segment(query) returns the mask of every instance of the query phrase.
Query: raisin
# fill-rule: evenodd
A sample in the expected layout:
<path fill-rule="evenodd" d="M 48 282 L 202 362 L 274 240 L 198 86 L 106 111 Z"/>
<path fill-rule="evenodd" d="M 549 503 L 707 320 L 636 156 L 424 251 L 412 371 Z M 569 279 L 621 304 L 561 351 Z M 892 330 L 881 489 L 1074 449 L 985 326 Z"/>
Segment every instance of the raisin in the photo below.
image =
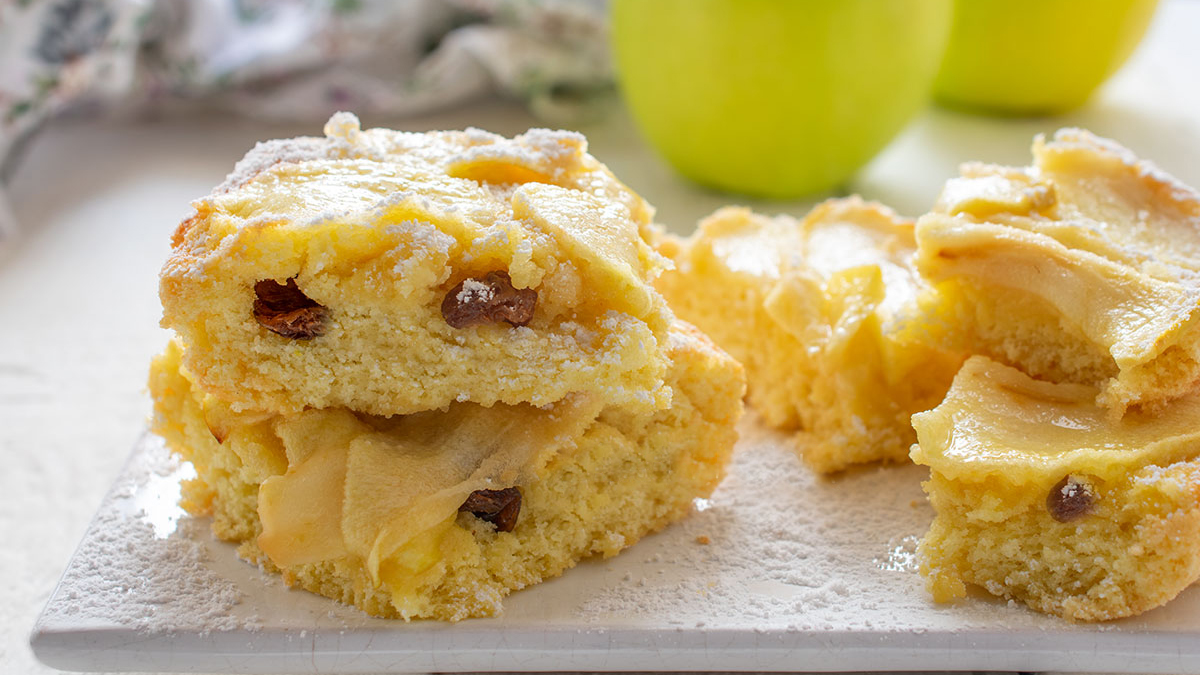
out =
<path fill-rule="evenodd" d="M 1072 475 L 1068 475 L 1058 482 L 1050 491 L 1047 497 L 1046 506 L 1051 515 L 1056 521 L 1064 523 L 1074 521 L 1091 513 L 1094 509 L 1097 497 L 1091 484 Z"/>
<path fill-rule="evenodd" d="M 462 281 L 448 292 L 443 300 L 441 308 L 444 319 L 451 327 L 458 328 L 505 321 L 514 326 L 525 326 L 532 318 L 537 298 L 537 291 L 533 289 L 515 289 L 507 272 L 493 271 L 481 278 L 469 278 Z"/>
<path fill-rule="evenodd" d="M 325 332 L 325 320 L 328 313 L 327 309 L 306 296 L 297 286 L 294 278 L 289 278 L 284 285 L 271 280 L 258 281 L 254 288 L 256 296 L 253 306 L 254 317 L 262 326 L 284 337 L 295 339 L 308 339 L 320 336 Z"/>
<path fill-rule="evenodd" d="M 459 512 L 466 511 L 487 522 L 494 524 L 498 532 L 511 532 L 515 527 L 521 506 L 522 496 L 520 491 L 516 486 L 499 490 L 477 490 L 471 493 L 459 508 Z"/>

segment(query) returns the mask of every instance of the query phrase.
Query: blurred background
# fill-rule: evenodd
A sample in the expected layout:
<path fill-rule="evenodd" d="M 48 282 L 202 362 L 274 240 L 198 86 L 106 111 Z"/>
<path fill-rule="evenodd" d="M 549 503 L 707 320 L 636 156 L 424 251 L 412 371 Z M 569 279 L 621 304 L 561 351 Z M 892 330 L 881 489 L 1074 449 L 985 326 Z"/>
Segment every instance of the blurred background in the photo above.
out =
<path fill-rule="evenodd" d="M 1186 166 L 1173 166 L 1173 150 L 1196 147 L 1197 96 L 1192 68 L 1197 64 L 1198 0 L 1109 0 L 650 0 L 157 0 L 9 0 L 0 6 L 0 252 L 18 228 L 12 187 L 34 151 L 34 141 L 43 129 L 150 131 L 177 125 L 182 134 L 230 141 L 227 166 L 255 139 L 317 132 L 332 111 L 353 110 L 368 124 L 411 129 L 473 125 L 509 133 L 531 125 L 571 127 L 590 133 L 593 151 L 650 200 L 679 177 L 742 202 L 757 197 L 799 201 L 793 206 L 767 205 L 766 210 L 793 210 L 824 196 L 857 191 L 889 201 L 912 216 L 928 207 L 930 190 L 877 177 L 914 142 L 925 143 L 918 161 L 940 158 L 1020 163 L 1032 134 L 1074 124 L 1111 136 L 1196 183 Z M 669 226 L 685 232 L 702 212 L 662 213 Z M 897 173 L 918 174 L 938 186 L 946 175 L 913 166 Z M 1135 53 L 1135 68 L 1096 92 Z M 111 154 L 76 158 L 90 164 L 120 160 Z M 732 199 L 724 196 L 700 200 L 703 210 Z M 1148 47 L 1136 51 L 1149 29 Z"/>
<path fill-rule="evenodd" d="M 0 571 L 9 581 L 0 592 L 0 671 L 43 672 L 27 647 L 29 630 L 97 506 L 145 425 L 145 367 L 167 339 L 158 322 L 157 276 L 175 226 L 257 140 L 319 133 L 331 111 L 354 110 L 367 125 L 414 130 L 475 126 L 511 136 L 533 126 L 568 127 L 587 133 L 592 153 L 658 208 L 658 220 L 677 232 L 689 232 L 699 218 L 730 202 L 798 216 L 829 195 L 859 193 L 915 217 L 926 210 L 963 160 L 1026 165 L 1033 135 L 1076 125 L 1117 140 L 1192 186 L 1200 184 L 1200 0 L 404 0 L 0 0 L 0 348 L 0 452 L 11 466 L 0 474 L 0 529 L 17 545 L 0 547 Z"/>

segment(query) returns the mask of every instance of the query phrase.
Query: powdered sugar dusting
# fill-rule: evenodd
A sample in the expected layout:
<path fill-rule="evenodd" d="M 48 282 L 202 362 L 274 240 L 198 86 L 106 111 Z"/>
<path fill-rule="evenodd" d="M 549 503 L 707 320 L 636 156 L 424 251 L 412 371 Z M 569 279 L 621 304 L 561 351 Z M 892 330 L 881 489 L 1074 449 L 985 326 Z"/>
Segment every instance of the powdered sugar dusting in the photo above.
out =
<path fill-rule="evenodd" d="M 191 473 L 191 466 L 183 466 L 160 447 L 158 452 L 138 454 L 135 464 L 127 469 L 132 477 L 114 486 L 108 506 L 98 514 L 79 550 L 87 555 L 77 555 L 65 573 L 56 597 L 43 620 L 111 624 L 138 631 L 193 631 L 203 635 L 209 632 L 256 628 L 257 620 L 236 611 L 244 597 L 236 585 L 213 570 L 213 561 L 204 543 L 209 537 L 208 522 L 187 518 L 177 504 L 180 479 Z M 56 609 L 60 616 L 51 616 L 51 609 Z"/>
<path fill-rule="evenodd" d="M 358 117 L 352 113 L 342 111 L 334 114 L 327 122 L 323 129 L 330 146 L 329 154 L 334 157 L 345 158 L 367 158 L 377 161 L 383 161 L 390 151 L 390 141 L 378 131 L 363 133 Z"/>
<path fill-rule="evenodd" d="M 459 292 L 456 296 L 456 300 L 462 304 L 484 304 L 490 301 L 494 295 L 493 289 L 487 284 L 475 279 L 465 279 Z"/>
<path fill-rule="evenodd" d="M 409 219 L 388 226 L 384 229 L 399 240 L 396 250 L 396 261 L 391 270 L 397 280 L 412 280 L 431 259 L 444 261 L 448 259 L 456 242 L 453 237 L 438 229 L 431 223 L 416 219 Z M 402 284 L 405 289 L 410 287 Z"/>
<path fill-rule="evenodd" d="M 213 190 L 214 195 L 231 191 L 248 182 L 267 169 L 278 164 L 296 163 L 342 157 L 368 156 L 378 159 L 387 151 L 370 141 L 365 133 L 361 131 L 358 118 L 351 113 L 338 112 L 331 117 L 324 127 L 325 137 L 301 137 L 271 140 L 257 143 L 235 166 L 224 182 Z"/>
<path fill-rule="evenodd" d="M 1055 619 L 991 601 L 966 600 L 949 609 L 931 602 L 916 568 L 915 546 L 934 515 L 919 486 L 928 471 L 918 466 L 871 467 L 830 479 L 815 477 L 788 449 L 786 436 L 763 428 L 753 415 L 741 425 L 742 436 L 729 478 L 669 538 L 659 534 L 621 555 L 626 574 L 583 598 L 575 615 L 593 623 L 611 622 L 614 617 L 643 614 L 670 617 L 680 627 L 755 625 L 764 630 L 830 631 L 835 630 L 913 630 L 914 621 L 929 628 L 1019 625 L 1054 625 Z"/>
<path fill-rule="evenodd" d="M 273 140 L 257 143 L 235 166 L 233 170 L 220 185 L 214 189 L 213 194 L 221 194 L 231 191 L 253 179 L 256 175 L 277 164 L 318 160 L 330 157 L 331 146 L 325 139 L 313 137 L 296 137 L 296 138 Z"/>
<path fill-rule="evenodd" d="M 360 122 L 357 116 L 350 112 L 340 111 L 332 115 L 323 128 L 325 135 L 332 140 L 340 140 L 352 144 L 359 142 L 362 135 Z"/>
<path fill-rule="evenodd" d="M 586 137 L 577 132 L 534 128 L 510 140 L 502 137 L 494 136 L 492 143 L 476 129 L 471 139 L 479 143 L 450 158 L 451 165 L 462 163 L 495 162 L 524 167 L 557 179 L 568 172 L 577 170 L 585 155 L 587 147 Z"/>
<path fill-rule="evenodd" d="M 119 607 L 122 612 L 115 617 L 120 625 L 136 629 L 177 630 L 202 625 L 201 631 L 242 629 L 243 625 L 230 611 L 241 602 L 241 592 L 209 570 L 209 558 L 204 549 L 185 534 L 167 538 L 167 546 L 141 547 L 140 542 L 152 541 L 155 537 L 151 524 L 108 513 L 97 521 L 97 535 L 87 544 L 102 555 L 85 560 L 71 569 L 67 580 L 73 588 L 65 593 L 65 613 L 75 620 L 113 619 L 112 608 Z"/>
<path fill-rule="evenodd" d="M 581 133 L 571 131 L 534 128 L 516 137 L 516 141 L 522 146 L 527 149 L 533 158 L 539 162 L 560 163 L 580 156 L 587 151 L 587 140 Z"/>

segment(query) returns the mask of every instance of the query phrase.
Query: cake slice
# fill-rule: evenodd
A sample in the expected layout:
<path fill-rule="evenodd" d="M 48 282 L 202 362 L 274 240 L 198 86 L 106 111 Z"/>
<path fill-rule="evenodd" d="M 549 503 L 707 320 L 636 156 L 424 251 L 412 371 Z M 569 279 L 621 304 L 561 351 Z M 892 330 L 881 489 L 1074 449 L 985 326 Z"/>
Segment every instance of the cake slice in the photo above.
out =
<path fill-rule="evenodd" d="M 936 284 L 937 293 L 930 296 L 931 313 L 940 315 L 951 339 L 971 353 L 985 354 L 1043 379 L 1097 385 L 1099 403 L 1118 417 L 1131 405 L 1154 405 L 1192 392 L 1200 376 L 1200 195 L 1114 143 L 1081 130 L 1064 129 L 1048 141 L 1040 137 L 1033 142 L 1033 166 L 1019 169 L 968 163 L 959 177 L 947 183 L 933 211 L 919 220 L 916 231 L 919 271 Z"/>
<path fill-rule="evenodd" d="M 343 408 L 313 409 L 283 415 L 241 412 L 199 388 L 186 364 L 186 350 L 177 339 L 153 363 L 150 386 L 155 403 L 154 429 L 197 470 L 197 478 L 185 485 L 183 506 L 196 515 L 212 514 L 217 536 L 238 543 L 240 556 L 282 574 L 287 583 L 355 605 L 377 616 L 452 620 L 498 614 L 505 594 L 561 573 L 586 556 L 612 556 L 647 534 L 687 514 L 694 498 L 708 496 L 723 476 L 735 439 L 744 386 L 742 368 L 691 327 L 676 323 L 665 343 L 666 383 L 672 404 L 660 410 L 610 404 L 591 394 L 572 394 L 550 405 L 453 403 L 446 409 L 392 417 L 366 415 Z"/>
<path fill-rule="evenodd" d="M 835 472 L 856 464 L 880 461 L 907 461 L 908 448 L 915 438 L 909 421 L 912 414 L 930 408 L 940 400 L 962 358 L 931 343 L 913 301 L 921 286 L 910 261 L 915 248 L 911 223 L 881 205 L 853 198 L 826 201 L 800 221 L 784 216 L 769 218 L 742 208 L 723 208 L 700 223 L 697 233 L 687 240 L 667 239 L 659 248 L 675 260 L 676 268 L 659 278 L 658 286 L 680 317 L 697 325 L 747 367 L 748 400 L 770 426 L 800 430 L 797 447 L 808 464 L 819 472 Z"/>
<path fill-rule="evenodd" d="M 1200 577 L 1200 410 L 1200 395 L 1188 395 L 1164 405 L 1155 414 L 1133 409 L 1118 421 L 1096 403 L 1096 386 L 1043 382 L 982 356 L 972 356 L 957 375 L 943 403 L 912 418 L 920 442 L 912 450 L 913 461 L 930 467 L 931 477 L 924 487 L 937 514 L 917 553 L 935 600 L 946 601 L 963 596 L 969 584 L 995 595 L 1018 600 L 1038 610 L 1075 620 L 1102 621 L 1134 615 L 1164 604 Z"/>
<path fill-rule="evenodd" d="M 587 152 L 585 138 L 573 132 L 533 130 L 512 140 L 478 130 L 410 133 L 381 129 L 361 130 L 355 116 L 340 112 L 327 123 L 325 138 L 300 138 L 259 144 L 211 195 L 194 203 L 195 213 L 179 226 L 161 276 L 162 326 L 175 330 L 187 346 L 183 359 L 199 386 L 237 409 L 289 413 L 309 408 L 348 408 L 381 416 L 442 408 L 452 402 L 550 404 L 574 393 L 594 394 L 608 403 L 662 407 L 669 404 L 664 346 L 672 315 L 650 283 L 666 262 L 645 242 L 651 233 L 651 208 Z"/>

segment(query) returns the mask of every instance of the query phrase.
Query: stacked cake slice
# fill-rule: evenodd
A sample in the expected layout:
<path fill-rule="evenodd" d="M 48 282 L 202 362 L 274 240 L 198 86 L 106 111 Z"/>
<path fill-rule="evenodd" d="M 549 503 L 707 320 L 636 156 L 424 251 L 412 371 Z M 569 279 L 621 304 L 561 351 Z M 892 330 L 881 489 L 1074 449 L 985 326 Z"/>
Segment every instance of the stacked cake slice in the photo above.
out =
<path fill-rule="evenodd" d="M 743 386 L 742 367 L 673 315 L 650 283 L 666 263 L 649 245 L 651 209 L 588 153 L 579 134 L 535 130 L 511 140 L 480 131 L 415 133 L 360 129 L 354 116 L 339 113 L 326 127 L 326 137 L 268 142 L 254 149 L 178 230 L 162 277 L 163 323 L 178 335 L 151 367 L 156 429 L 197 471 L 183 502 L 194 513 L 213 514 L 216 535 L 239 544 L 240 555 L 282 573 L 287 582 L 389 617 L 457 619 L 497 614 L 504 594 L 560 573 L 590 554 L 611 555 L 688 512 L 693 498 L 709 495 L 722 476 L 733 445 Z"/>
<path fill-rule="evenodd" d="M 1051 141 L 1035 141 L 1033 166 L 1023 169 L 968 164 L 945 188 L 934 211 L 917 221 L 918 269 L 934 284 L 924 303 L 960 348 L 975 354 L 957 376 L 943 404 L 913 418 L 919 441 L 912 458 L 932 470 L 926 489 L 938 514 L 918 552 L 935 597 L 944 600 L 964 595 L 968 583 L 1057 615 L 1083 620 L 1105 620 L 1136 614 L 1168 601 L 1200 577 L 1200 267 L 1200 196 L 1115 144 L 1078 130 L 1062 130 Z"/>

